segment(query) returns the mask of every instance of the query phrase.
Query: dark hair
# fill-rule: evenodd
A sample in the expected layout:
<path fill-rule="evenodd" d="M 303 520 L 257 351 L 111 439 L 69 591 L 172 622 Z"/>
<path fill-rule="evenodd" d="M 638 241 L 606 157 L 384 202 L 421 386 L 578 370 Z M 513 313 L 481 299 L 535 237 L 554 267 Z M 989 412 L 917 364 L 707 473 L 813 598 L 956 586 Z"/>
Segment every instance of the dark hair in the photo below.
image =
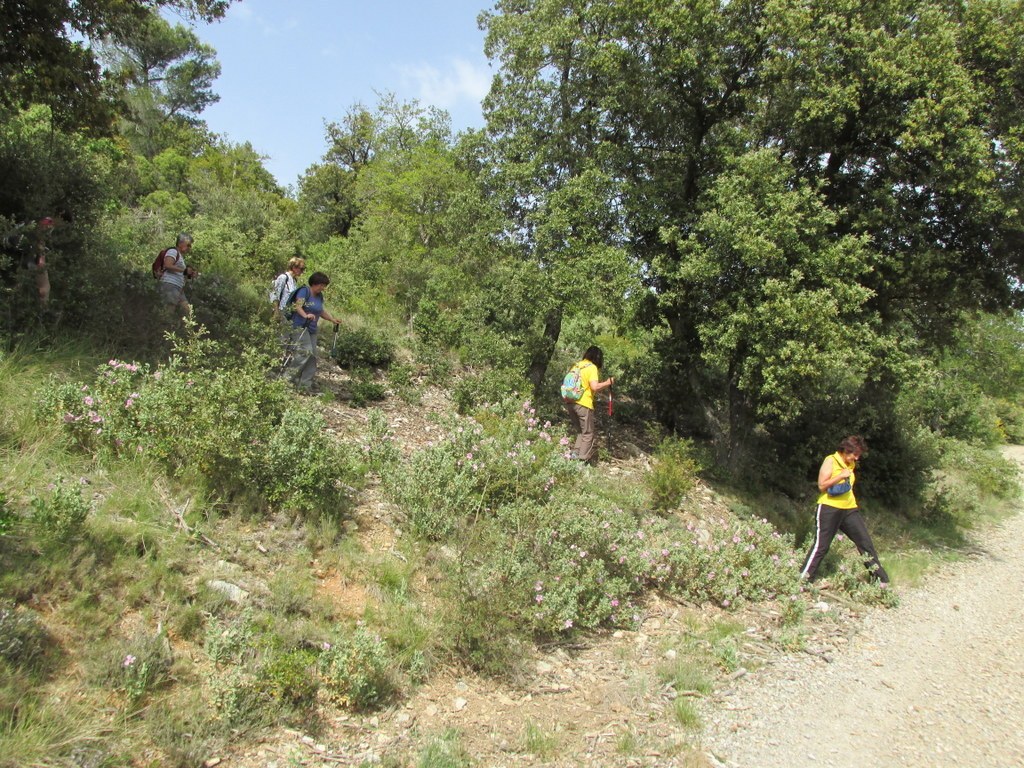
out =
<path fill-rule="evenodd" d="M 603 367 L 603 352 L 599 347 L 592 345 L 583 353 L 583 359 L 589 361 L 598 367 L 599 369 Z"/>
<path fill-rule="evenodd" d="M 330 280 L 328 276 L 321 272 L 314 272 L 309 278 L 308 283 L 310 286 L 317 285 L 321 285 L 326 286 L 330 284 Z"/>
<path fill-rule="evenodd" d="M 867 451 L 866 443 L 863 438 L 857 435 L 853 435 L 845 438 L 839 443 L 838 451 L 843 453 L 847 452 L 851 453 L 855 453 L 861 456 L 866 455 Z"/>

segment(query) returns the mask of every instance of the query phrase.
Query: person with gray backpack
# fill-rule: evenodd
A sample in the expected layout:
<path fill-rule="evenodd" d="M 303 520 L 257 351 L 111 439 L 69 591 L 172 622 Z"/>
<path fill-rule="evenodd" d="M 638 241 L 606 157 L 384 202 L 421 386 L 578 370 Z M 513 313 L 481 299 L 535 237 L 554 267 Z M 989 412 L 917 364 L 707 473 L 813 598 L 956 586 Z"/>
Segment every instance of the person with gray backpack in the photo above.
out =
<path fill-rule="evenodd" d="M 279 275 L 273 282 L 269 292 L 268 298 L 273 310 L 274 318 L 280 322 L 285 322 L 284 314 L 289 298 L 298 286 L 297 280 L 305 269 L 305 259 L 296 257 L 289 260 L 286 271 Z"/>

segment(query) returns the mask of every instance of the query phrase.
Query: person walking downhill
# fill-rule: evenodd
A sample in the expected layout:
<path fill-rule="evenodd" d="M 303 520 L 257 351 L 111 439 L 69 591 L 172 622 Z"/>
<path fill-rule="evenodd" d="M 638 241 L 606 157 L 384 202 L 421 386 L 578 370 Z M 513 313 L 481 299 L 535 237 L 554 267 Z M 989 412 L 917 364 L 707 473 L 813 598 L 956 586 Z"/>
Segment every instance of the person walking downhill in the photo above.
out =
<path fill-rule="evenodd" d="M 190 235 L 182 233 L 177 236 L 176 247 L 167 249 L 164 258 L 164 268 L 160 278 L 158 289 L 163 302 L 174 309 L 182 318 L 191 312 L 191 306 L 185 295 L 185 278 L 192 279 L 195 275 L 195 270 L 187 265 L 184 257 L 191 250 L 193 239 Z"/>
<path fill-rule="evenodd" d="M 298 279 L 305 269 L 305 259 L 295 257 L 289 260 L 287 270 L 278 276 L 274 281 L 269 294 L 269 300 L 273 308 L 274 318 L 279 321 L 284 322 L 283 314 L 289 299 L 298 286 Z"/>
<path fill-rule="evenodd" d="M 817 485 L 821 493 L 817 501 L 814 541 L 807 555 L 801 575 L 803 579 L 813 580 L 820 562 L 826 555 L 837 532 L 841 531 L 853 541 L 873 578 L 887 586 L 889 578 L 880 562 L 854 493 L 857 463 L 866 452 L 866 443 L 860 436 L 848 436 L 841 441 L 836 452 L 825 458 L 819 470 Z"/>
<path fill-rule="evenodd" d="M 299 391 L 312 393 L 317 361 L 317 331 L 318 321 L 321 317 L 337 326 L 341 322 L 324 309 L 323 291 L 331 281 L 325 273 L 315 272 L 309 278 L 308 285 L 299 288 L 295 295 L 294 308 L 291 321 L 292 329 L 290 344 L 292 356 L 286 375 Z"/>
<path fill-rule="evenodd" d="M 604 381 L 600 381 L 600 369 L 603 364 L 603 352 L 598 346 L 590 346 L 584 353 L 582 359 L 570 369 L 567 379 L 571 377 L 574 371 L 578 372 L 578 378 L 582 391 L 578 398 L 568 395 L 563 385 L 563 398 L 571 424 L 578 433 L 572 453 L 573 458 L 592 464 L 596 463 L 595 449 L 596 429 L 596 419 L 594 403 L 594 393 L 612 387 L 615 379 L 610 377 Z"/>

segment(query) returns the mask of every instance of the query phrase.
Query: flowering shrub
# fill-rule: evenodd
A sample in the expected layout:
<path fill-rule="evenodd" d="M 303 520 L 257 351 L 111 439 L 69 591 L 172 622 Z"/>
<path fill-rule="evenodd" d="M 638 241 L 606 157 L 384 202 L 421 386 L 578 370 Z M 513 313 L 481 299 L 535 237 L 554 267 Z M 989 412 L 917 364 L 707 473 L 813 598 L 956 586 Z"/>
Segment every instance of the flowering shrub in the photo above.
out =
<path fill-rule="evenodd" d="M 112 360 L 100 366 L 93 382 L 68 384 L 52 381 L 44 391 L 40 405 L 43 415 L 57 418 L 77 444 L 87 451 L 110 451 L 121 456 L 145 456 L 164 463 L 175 472 L 195 471 L 221 494 L 256 491 L 276 506 L 300 512 L 342 508 L 347 488 L 356 483 L 362 471 L 354 457 L 325 438 L 323 418 L 294 403 L 281 383 L 267 380 L 264 360 L 252 355 L 227 367 L 212 342 L 189 348 L 199 359 L 176 356 L 153 372 L 145 365 Z"/>
<path fill-rule="evenodd" d="M 529 401 L 516 408 L 507 402 L 482 410 L 476 418 L 460 417 L 449 423 L 447 437 L 414 455 L 413 459 L 385 477 L 386 487 L 392 499 L 406 509 L 414 530 L 428 538 L 439 540 L 452 535 L 462 522 L 481 514 L 490 514 L 503 505 L 526 500 L 540 502 L 549 501 L 554 487 L 579 475 L 579 467 L 568 460 L 568 440 L 556 434 L 549 422 L 541 423 Z"/>
<path fill-rule="evenodd" d="M 169 644 L 163 633 L 158 635 L 137 638 L 126 645 L 111 658 L 114 670 L 108 670 L 107 678 L 114 683 L 114 687 L 123 693 L 130 708 L 136 706 L 151 691 L 168 682 L 172 660 Z"/>

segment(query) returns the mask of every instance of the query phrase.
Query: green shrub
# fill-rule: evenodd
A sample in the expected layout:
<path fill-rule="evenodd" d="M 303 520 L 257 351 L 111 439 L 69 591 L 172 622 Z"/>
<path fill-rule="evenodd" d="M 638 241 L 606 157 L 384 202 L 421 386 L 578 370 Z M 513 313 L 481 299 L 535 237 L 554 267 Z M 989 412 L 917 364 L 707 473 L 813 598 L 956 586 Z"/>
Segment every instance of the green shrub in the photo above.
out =
<path fill-rule="evenodd" d="M 318 667 L 324 688 L 337 703 L 359 711 L 372 709 L 382 705 L 391 697 L 395 689 L 389 672 L 390 658 L 387 646 L 380 638 L 359 626 L 353 634 L 332 644 L 326 644 L 318 660 Z"/>
<path fill-rule="evenodd" d="M 319 687 L 315 672 L 318 653 L 308 648 L 298 648 L 272 654 L 260 667 L 255 680 L 256 693 L 293 709 L 308 709 L 314 705 Z"/>
<path fill-rule="evenodd" d="M 652 471 L 647 480 L 652 496 L 653 507 L 658 510 L 667 510 L 677 507 L 685 496 L 695 487 L 697 476 L 701 469 L 699 462 L 694 453 L 692 441 L 670 437 L 663 440 L 656 449 L 652 462 Z"/>
<path fill-rule="evenodd" d="M 323 416 L 298 403 L 289 407 L 283 415 L 280 424 L 268 437 L 263 456 L 253 458 L 256 468 L 256 480 L 263 496 L 277 507 L 291 511 L 338 519 L 348 507 L 351 490 L 360 483 L 363 470 L 352 449 L 334 442 L 325 433 L 326 423 Z"/>
<path fill-rule="evenodd" d="M 520 390 L 525 389 L 526 384 L 519 373 L 503 369 L 488 369 L 478 373 L 471 373 L 460 378 L 451 390 L 451 397 L 458 413 L 465 415 L 479 407 L 484 407 L 507 400 Z"/>
<path fill-rule="evenodd" d="M 218 664 L 232 663 L 240 664 L 247 655 L 252 653 L 255 637 L 255 631 L 251 614 L 247 611 L 233 619 L 219 619 L 208 622 L 204 645 L 204 649 L 211 660 Z"/>
<path fill-rule="evenodd" d="M 79 446 L 88 451 L 107 451 L 126 457 L 145 455 L 180 473 L 191 472 L 219 496 L 259 494 L 276 507 L 295 512 L 340 515 L 352 486 L 358 484 L 362 471 L 353 451 L 326 438 L 323 417 L 290 398 L 281 383 L 267 380 L 265 359 L 253 354 L 229 364 L 222 348 L 196 331 L 181 343 L 181 353 L 153 372 L 143 365 L 112 360 L 100 367 L 92 383 L 72 384 L 51 380 L 41 395 L 40 412 L 59 421 Z"/>
<path fill-rule="evenodd" d="M 479 412 L 477 418 L 457 418 L 446 425 L 446 436 L 418 453 L 386 479 L 386 490 L 391 498 L 406 510 L 413 528 L 427 538 L 438 540 L 451 536 L 463 521 L 479 514 L 492 512 L 503 504 L 528 500 L 543 501 L 549 499 L 554 487 L 579 474 L 580 468 L 568 460 L 567 438 L 558 439 L 549 422 L 541 423 L 529 401 L 520 406 L 506 401 Z"/>
<path fill-rule="evenodd" d="M 394 358 L 394 346 L 391 341 L 363 328 L 352 329 L 340 330 L 337 336 L 336 344 L 332 342 L 334 358 L 341 367 L 348 368 L 377 367 L 388 367 Z"/>
<path fill-rule="evenodd" d="M 33 497 L 30 502 L 31 510 L 30 521 L 33 532 L 41 540 L 52 546 L 65 546 L 82 538 L 86 519 L 92 507 L 83 497 L 79 486 L 67 484 L 59 477 L 52 487 L 48 497 Z"/>

